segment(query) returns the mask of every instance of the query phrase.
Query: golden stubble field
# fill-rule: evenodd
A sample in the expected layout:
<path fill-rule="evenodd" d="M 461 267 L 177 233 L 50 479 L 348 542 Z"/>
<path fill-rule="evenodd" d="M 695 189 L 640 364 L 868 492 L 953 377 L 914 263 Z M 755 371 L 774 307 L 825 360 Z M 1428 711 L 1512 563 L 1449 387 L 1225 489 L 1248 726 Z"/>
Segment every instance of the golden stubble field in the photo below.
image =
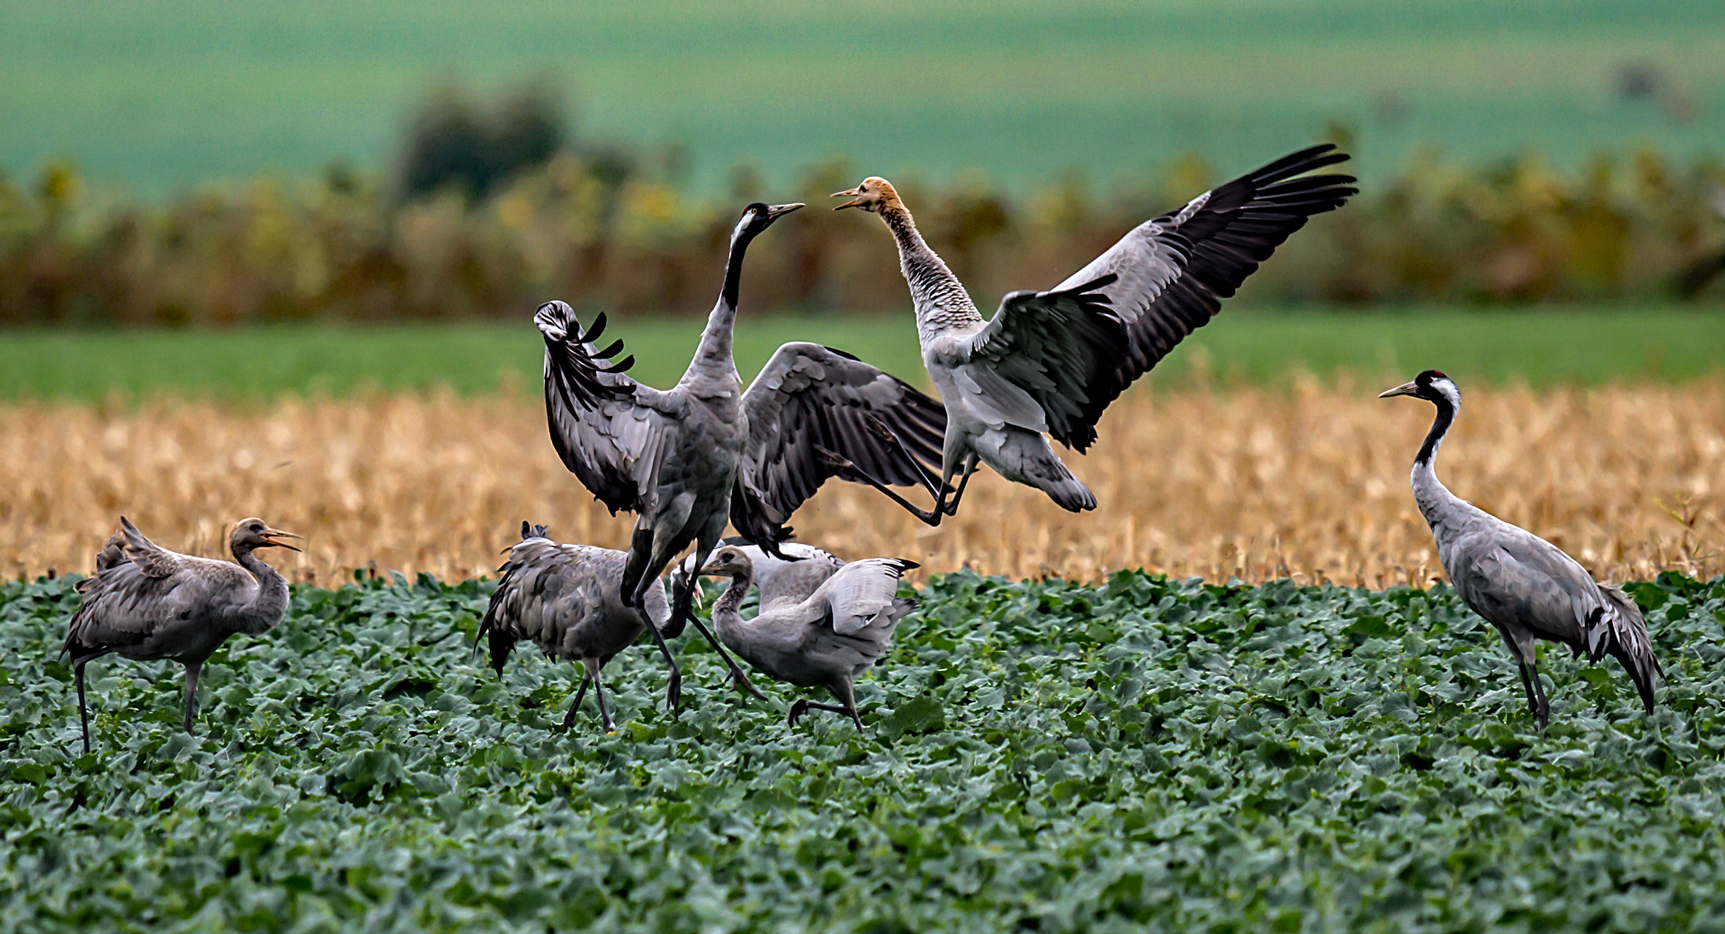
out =
<path fill-rule="evenodd" d="M 242 406 L 163 401 L 136 406 L 0 405 L 0 571 L 5 577 L 90 571 L 93 553 L 124 513 L 163 546 L 198 554 L 219 555 L 232 521 L 253 514 L 307 537 L 305 555 L 272 554 L 289 578 L 331 585 L 363 567 L 459 578 L 491 574 L 524 518 L 549 524 L 555 538 L 624 548 L 631 519 L 607 514 L 562 467 L 549 444 L 540 401 L 522 397 L 394 396 Z M 1433 412 L 1423 401 L 1373 398 L 1381 385 L 1296 381 L 1279 388 L 1130 393 L 1109 411 L 1092 454 L 1067 458 L 1102 503 L 1094 514 L 1066 515 L 1037 494 L 984 472 L 973 482 L 958 519 L 929 530 L 870 490 L 832 483 L 793 520 L 800 537 L 846 557 L 894 555 L 912 558 L 934 573 L 969 567 L 985 573 L 1096 579 L 1119 567 L 1251 582 L 1278 578 L 1379 587 L 1441 578 L 1433 546 L 1407 487 L 1408 468 Z M 1562 545 L 1591 570 L 1610 579 L 1645 578 L 1667 568 L 1710 577 L 1725 570 L 1725 384 L 1714 381 L 1675 387 L 1471 391 L 1439 460 L 1439 475 L 1457 493 Z"/>

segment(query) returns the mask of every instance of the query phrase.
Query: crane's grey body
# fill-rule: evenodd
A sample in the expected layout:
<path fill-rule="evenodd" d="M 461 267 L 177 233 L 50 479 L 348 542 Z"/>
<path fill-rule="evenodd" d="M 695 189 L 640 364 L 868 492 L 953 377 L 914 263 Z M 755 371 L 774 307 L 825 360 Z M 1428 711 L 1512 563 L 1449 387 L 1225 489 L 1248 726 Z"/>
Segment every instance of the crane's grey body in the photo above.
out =
<path fill-rule="evenodd" d="M 735 547 L 749 558 L 753 572 L 752 581 L 759 594 L 758 603 L 763 611 L 787 601 L 795 603 L 805 599 L 847 563 L 819 548 L 799 542 L 780 542 L 779 548 L 783 557 L 776 556 L 740 537 L 731 537 L 723 540 L 721 544 Z M 673 576 L 680 586 L 697 572 L 694 557 L 690 555 L 678 567 Z"/>
<path fill-rule="evenodd" d="M 692 542 L 698 567 L 719 543 L 728 521 L 770 550 L 790 534 L 783 521 L 830 476 L 855 479 L 861 469 L 888 483 L 934 485 L 927 476 L 941 428 L 940 405 L 907 385 L 842 353 L 808 343 L 782 345 L 745 394 L 731 354 L 741 265 L 749 241 L 778 217 L 802 205 L 749 205 L 734 231 L 724 284 L 689 367 L 675 388 L 661 392 L 623 375 L 632 359 L 610 364 L 622 343 L 601 350 L 593 343 L 603 328 L 602 317 L 584 334 L 567 304 L 550 301 L 534 318 L 545 339 L 545 393 L 551 438 L 566 466 L 613 512 L 623 508 L 637 515 L 621 585 L 624 602 L 636 606 L 645 589 Z M 646 620 L 670 669 L 668 704 L 676 710 L 681 676 L 663 638 L 678 635 L 688 614 L 689 590 L 677 591 L 667 627 Z M 693 620 L 729 665 L 737 684 L 759 695 L 700 620 Z"/>
<path fill-rule="evenodd" d="M 1426 371 L 1417 379 L 1383 395 L 1411 395 L 1434 402 L 1439 413 L 1413 466 L 1410 479 L 1417 505 L 1431 529 L 1443 567 L 1466 604 L 1497 629 L 1518 664 L 1529 706 L 1542 728 L 1548 722 L 1549 706 L 1537 669 L 1537 640 L 1559 642 L 1597 662 L 1606 653 L 1618 659 L 1633 679 L 1649 714 L 1653 709 L 1655 676 L 1659 671 L 1639 607 L 1619 588 L 1600 584 L 1568 554 L 1533 533 L 1503 521 L 1451 493 L 1435 476 L 1434 458 L 1460 407 L 1460 395 L 1452 380 L 1438 371 Z"/>
<path fill-rule="evenodd" d="M 801 687 L 825 687 L 840 703 L 840 707 L 799 700 L 788 715 L 791 725 L 810 707 L 849 715 L 860 730 L 863 726 L 855 704 L 853 683 L 885 654 L 897 623 L 917 608 L 917 601 L 896 596 L 902 573 L 918 565 L 901 559 L 872 558 L 844 564 L 802 597 L 783 591 L 769 603 L 764 591 L 761 613 L 745 621 L 738 609 L 756 574 L 750 558 L 741 548 L 726 545 L 716 551 L 701 573 L 731 578 L 731 584 L 714 605 L 712 620 L 721 640 L 754 667 L 774 678 Z"/>
<path fill-rule="evenodd" d="M 241 520 L 230 537 L 230 548 L 238 564 L 175 553 L 154 544 L 123 516 L 120 527 L 96 556 L 97 574 L 77 584 L 83 597 L 70 622 L 63 650 L 74 666 L 85 752 L 89 750 L 84 666 L 93 659 L 112 653 L 133 660 L 170 659 L 184 666 L 186 684 L 183 729 L 193 732 L 196 687 L 203 663 L 233 634 L 263 634 L 282 621 L 289 601 L 286 579 L 254 554 L 256 548 L 272 546 L 293 547 L 272 539 L 278 536 L 298 537 L 269 528 L 257 519 Z"/>
<path fill-rule="evenodd" d="M 1046 435 L 1082 452 L 1095 440 L 1095 425 L 1114 398 L 1220 309 L 1220 303 L 1309 216 L 1338 208 L 1354 190 L 1349 176 L 1302 174 L 1348 158 L 1321 145 L 1289 155 L 1197 197 L 1183 207 L 1140 224 L 1106 252 L 1050 292 L 1010 292 L 992 319 L 985 320 L 958 279 L 924 240 L 890 183 L 873 176 L 846 193 L 856 199 L 844 205 L 878 213 L 893 235 L 914 306 L 924 362 L 947 410 L 941 484 L 935 508 L 926 514 L 901 500 L 901 505 L 932 525 L 956 511 L 965 483 L 980 461 L 1011 481 L 1037 487 L 1070 512 L 1095 508 L 1095 496 L 1061 463 Z"/>
<path fill-rule="evenodd" d="M 479 629 L 479 638 L 488 642 L 492 667 L 501 675 L 508 655 L 518 640 L 530 641 L 550 658 L 581 662 L 585 673 L 564 720 L 564 728 L 570 728 L 589 684 L 594 685 L 604 729 L 614 728 L 606 705 L 601 676 L 602 667 L 637 640 L 646 628 L 640 613 L 624 601 L 620 587 L 627 558 L 625 552 L 590 546 L 554 543 L 545 536 L 545 526 L 530 527 L 523 522 L 522 541 L 513 546 Z M 644 592 L 640 606 L 661 629 L 669 623 L 670 609 L 662 584 L 654 578 Z"/>

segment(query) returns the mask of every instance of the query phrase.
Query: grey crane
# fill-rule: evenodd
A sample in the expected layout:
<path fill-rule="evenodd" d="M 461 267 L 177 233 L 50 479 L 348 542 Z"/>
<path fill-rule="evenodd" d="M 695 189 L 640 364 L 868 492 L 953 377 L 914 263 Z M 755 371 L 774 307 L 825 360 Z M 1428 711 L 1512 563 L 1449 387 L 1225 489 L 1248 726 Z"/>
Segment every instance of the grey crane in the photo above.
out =
<path fill-rule="evenodd" d="M 1617 587 L 1599 583 L 1571 557 L 1544 539 L 1495 517 L 1452 494 L 1436 477 L 1433 460 L 1460 407 L 1460 391 L 1451 378 L 1436 370 L 1426 370 L 1411 381 L 1381 393 L 1380 398 L 1407 395 L 1433 402 L 1438 412 L 1412 467 L 1411 483 L 1417 505 L 1430 526 L 1443 567 L 1468 606 L 1497 629 L 1518 665 L 1528 705 L 1542 730 L 1549 720 L 1549 706 L 1537 667 L 1537 639 L 1560 643 L 1596 662 L 1608 654 L 1616 658 L 1633 679 L 1648 714 L 1653 712 L 1655 676 L 1663 672 L 1654 655 L 1642 614 L 1633 600 Z"/>
<path fill-rule="evenodd" d="M 758 588 L 760 609 L 768 609 L 782 601 L 800 602 L 847 563 L 820 548 L 800 542 L 788 541 L 778 543 L 780 557 L 738 535 L 722 539 L 720 545 L 737 547 L 749 558 L 753 571 L 753 585 Z M 680 588 L 687 585 L 698 569 L 692 554 L 678 565 L 673 574 L 674 585 Z"/>
<path fill-rule="evenodd" d="M 271 527 L 255 517 L 239 521 L 228 538 L 235 563 L 178 554 L 154 544 L 123 516 L 119 528 L 96 557 L 97 574 L 78 583 L 77 589 L 83 596 L 71 619 L 62 654 L 69 657 L 74 670 L 85 753 L 90 750 L 84 669 L 89 661 L 111 653 L 133 660 L 172 659 L 185 667 L 184 730 L 193 732 L 196 689 L 202 665 L 230 635 L 266 633 L 283 619 L 289 599 L 286 579 L 254 554 L 264 547 L 298 548 L 280 539 L 301 537 Z"/>
<path fill-rule="evenodd" d="M 1045 434 L 1082 453 L 1096 439 L 1095 425 L 1108 405 L 1193 330 L 1207 323 L 1249 274 L 1312 215 L 1336 209 L 1355 193 L 1350 175 L 1305 175 L 1348 158 L 1323 144 L 1296 152 L 1194 198 L 1186 205 L 1140 224 L 1104 253 L 1049 292 L 1009 292 L 992 319 L 985 321 L 958 279 L 925 241 L 892 185 L 880 177 L 868 177 L 856 188 L 834 194 L 854 199 L 834 209 L 855 208 L 879 214 L 894 237 L 914 306 L 923 359 L 947 410 L 940 488 L 933 510 L 925 512 L 899 498 L 899 504 L 932 526 L 955 512 L 971 473 L 983 462 L 1009 480 L 1042 489 L 1061 507 L 1074 512 L 1095 508 L 1095 497 L 1052 451 Z"/>
<path fill-rule="evenodd" d="M 798 699 L 789 711 L 788 722 L 792 727 L 809 708 L 848 714 L 860 731 L 864 727 L 854 701 L 853 682 L 884 656 L 897 623 L 918 608 L 917 600 L 896 597 L 899 581 L 905 571 L 918 567 L 917 563 L 895 558 L 871 558 L 845 564 L 800 599 L 788 595 L 768 605 L 764 598 L 760 614 L 745 621 L 738 610 L 755 574 L 749 554 L 737 545 L 719 547 L 703 567 L 702 574 L 731 578 L 730 585 L 714 604 L 712 619 L 720 638 L 745 660 L 775 679 L 801 687 L 826 687 L 841 704 L 837 706 Z"/>
<path fill-rule="evenodd" d="M 606 705 L 600 670 L 616 655 L 631 645 L 646 629 L 636 608 L 624 604 L 620 587 L 627 554 L 613 549 L 553 542 L 546 536 L 547 526 L 522 523 L 522 540 L 513 546 L 501 571 L 502 575 L 479 628 L 475 652 L 481 639 L 488 642 L 491 665 L 500 676 L 512 648 L 521 640 L 530 640 L 550 658 L 579 661 L 585 672 L 562 724 L 569 730 L 590 683 L 594 687 L 603 727 L 608 733 L 615 728 Z M 659 580 L 652 579 L 640 604 L 661 629 L 670 621 L 670 608 Z"/>
<path fill-rule="evenodd" d="M 920 485 L 929 490 L 945 422 L 940 404 L 898 380 L 844 353 L 810 343 L 785 343 L 743 393 L 731 351 L 741 266 L 748 243 L 777 218 L 802 206 L 751 204 L 734 227 L 723 287 L 690 365 L 675 388 L 660 392 L 625 375 L 633 357 L 617 360 L 621 341 L 601 350 L 595 343 L 605 326 L 601 315 L 584 333 L 567 304 L 552 301 L 540 307 L 535 319 L 546 343 L 545 392 L 551 441 L 566 466 L 610 511 L 629 510 L 637 515 L 621 586 L 625 604 L 638 606 L 642 593 L 692 541 L 699 567 L 719 542 L 729 518 L 741 534 L 771 551 L 791 534 L 783 522 L 831 476 L 894 485 Z M 690 618 L 721 653 L 738 685 L 760 696 L 708 629 L 688 612 L 690 593 L 685 587 L 675 594 L 671 621 L 665 629 L 646 620 L 670 669 L 667 704 L 677 710 L 681 678 L 664 638 L 678 634 Z"/>

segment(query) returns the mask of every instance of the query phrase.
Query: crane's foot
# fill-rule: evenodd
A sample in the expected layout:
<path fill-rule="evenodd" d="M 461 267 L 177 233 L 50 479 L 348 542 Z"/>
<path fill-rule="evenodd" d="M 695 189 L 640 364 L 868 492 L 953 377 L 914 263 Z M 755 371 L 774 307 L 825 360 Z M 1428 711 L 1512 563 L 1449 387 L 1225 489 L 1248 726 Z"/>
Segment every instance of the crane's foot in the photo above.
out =
<path fill-rule="evenodd" d="M 736 688 L 760 700 L 766 701 L 770 699 L 756 688 L 746 674 L 733 664 L 728 680 Z"/>
<path fill-rule="evenodd" d="M 670 671 L 670 676 L 667 688 L 667 708 L 675 718 L 680 714 L 681 680 L 680 672 L 674 666 Z"/>
<path fill-rule="evenodd" d="M 806 714 L 809 708 L 809 702 L 805 699 L 799 699 L 792 706 L 789 711 L 787 719 L 787 726 L 791 727 L 795 727 L 799 719 Z"/>

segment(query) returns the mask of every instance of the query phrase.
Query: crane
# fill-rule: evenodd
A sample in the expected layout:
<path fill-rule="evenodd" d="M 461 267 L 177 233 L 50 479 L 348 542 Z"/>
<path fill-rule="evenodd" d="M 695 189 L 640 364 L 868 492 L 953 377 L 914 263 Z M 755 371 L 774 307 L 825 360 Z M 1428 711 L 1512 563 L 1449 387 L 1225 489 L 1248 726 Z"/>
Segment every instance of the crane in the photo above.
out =
<path fill-rule="evenodd" d="M 256 556 L 255 551 L 268 547 L 298 548 L 281 539 L 301 537 L 272 527 L 255 517 L 236 523 L 228 539 L 234 563 L 174 553 L 151 542 L 123 515 L 119 527 L 97 556 L 97 573 L 76 585 L 83 598 L 72 616 L 61 655 L 70 657 L 77 689 L 84 752 L 90 752 L 84 667 L 92 660 L 111 653 L 133 660 L 172 659 L 185 667 L 184 730 L 193 733 L 196 689 L 202 665 L 227 638 L 236 634 L 259 635 L 281 623 L 288 605 L 288 586 L 282 575 Z"/>
<path fill-rule="evenodd" d="M 1550 542 L 1493 516 L 1451 493 L 1436 477 L 1433 459 L 1460 409 L 1461 395 L 1454 381 L 1441 371 L 1427 369 L 1409 382 L 1380 393 L 1380 397 L 1413 396 L 1433 403 L 1438 413 L 1416 457 L 1410 477 L 1416 503 L 1432 531 L 1442 565 L 1466 604 L 1497 629 L 1518 665 L 1528 705 L 1542 730 L 1548 723 L 1550 707 L 1537 668 L 1537 640 L 1557 642 L 1595 662 L 1609 653 L 1629 672 L 1648 713 L 1653 713 L 1655 676 L 1663 671 L 1655 658 L 1640 608 L 1619 588 L 1598 583 L 1580 564 Z"/>

